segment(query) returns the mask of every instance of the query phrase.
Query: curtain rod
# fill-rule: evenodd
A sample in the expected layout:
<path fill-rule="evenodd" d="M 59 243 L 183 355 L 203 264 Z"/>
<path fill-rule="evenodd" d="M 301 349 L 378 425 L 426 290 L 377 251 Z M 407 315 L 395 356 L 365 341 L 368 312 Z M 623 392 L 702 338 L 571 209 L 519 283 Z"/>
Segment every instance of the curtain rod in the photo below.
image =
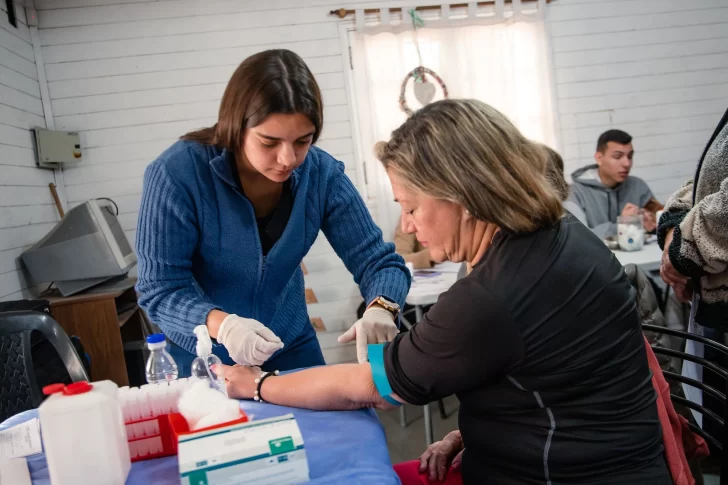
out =
<path fill-rule="evenodd" d="M 355 10 L 348 10 L 344 8 L 340 8 L 335 10 L 330 10 L 329 15 L 335 15 L 342 19 L 349 15 L 355 14 Z M 441 8 L 441 5 L 433 5 L 429 6 L 423 6 L 415 7 L 415 11 L 420 11 L 437 10 Z M 477 3 L 477 7 L 491 5 L 496 4 L 495 0 L 478 2 Z M 378 8 L 373 8 L 369 9 L 364 9 L 364 14 L 378 13 L 384 9 Z M 450 7 L 454 9 L 457 8 L 468 8 L 468 3 L 459 3 L 457 4 L 451 4 Z M 402 12 L 403 8 L 398 7 L 387 9 L 391 12 Z M 539 0 L 521 0 L 525 3 L 535 2 Z M 512 3 L 512 0 L 505 0 L 505 3 Z M 551 3 L 552 0 L 546 0 L 546 3 Z"/>

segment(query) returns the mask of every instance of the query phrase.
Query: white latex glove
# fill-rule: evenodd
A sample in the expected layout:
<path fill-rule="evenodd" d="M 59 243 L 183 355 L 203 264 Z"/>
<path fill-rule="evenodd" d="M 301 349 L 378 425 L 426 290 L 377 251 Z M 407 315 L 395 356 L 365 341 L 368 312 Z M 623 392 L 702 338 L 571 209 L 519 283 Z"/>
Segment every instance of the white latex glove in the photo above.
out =
<path fill-rule="evenodd" d="M 241 365 L 261 365 L 270 358 L 272 354 L 283 347 L 282 341 L 269 329 L 259 322 L 253 319 L 243 318 L 230 313 L 223 321 L 219 329 L 217 338 L 218 342 L 226 347 L 232 360 Z"/>
<path fill-rule="evenodd" d="M 368 352 L 367 345 L 388 342 L 392 340 L 399 332 L 399 329 L 396 327 L 392 313 L 380 307 L 375 306 L 365 311 L 361 319 L 354 324 L 349 330 L 338 338 L 339 343 L 347 343 L 356 340 L 358 363 L 362 364 L 368 362 Z"/>

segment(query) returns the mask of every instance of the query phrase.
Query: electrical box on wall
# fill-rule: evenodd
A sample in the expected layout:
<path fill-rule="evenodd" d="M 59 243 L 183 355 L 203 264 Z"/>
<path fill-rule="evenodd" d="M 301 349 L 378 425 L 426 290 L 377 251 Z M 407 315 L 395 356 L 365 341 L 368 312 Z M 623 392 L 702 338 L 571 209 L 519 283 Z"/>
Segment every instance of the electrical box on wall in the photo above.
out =
<path fill-rule="evenodd" d="M 37 156 L 36 162 L 39 167 L 44 168 L 59 168 L 65 164 L 75 164 L 81 161 L 82 157 L 79 133 L 75 132 L 54 131 L 37 127 L 32 131 L 34 132 Z"/>

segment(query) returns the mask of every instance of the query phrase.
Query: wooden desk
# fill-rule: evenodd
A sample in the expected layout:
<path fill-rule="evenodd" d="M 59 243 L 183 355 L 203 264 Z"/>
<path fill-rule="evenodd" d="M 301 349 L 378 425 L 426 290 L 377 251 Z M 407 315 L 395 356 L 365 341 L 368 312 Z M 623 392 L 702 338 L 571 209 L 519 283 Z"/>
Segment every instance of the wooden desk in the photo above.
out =
<path fill-rule="evenodd" d="M 77 335 L 91 359 L 92 380 L 96 381 L 108 379 L 120 386 L 129 386 L 129 381 L 124 353 L 124 342 L 144 340 L 144 329 L 143 316 L 137 302 L 137 297 L 134 287 L 137 279 L 125 279 L 113 283 L 102 285 L 77 295 L 66 297 L 52 295 L 48 298 L 51 308 L 51 313 L 69 336 Z"/>

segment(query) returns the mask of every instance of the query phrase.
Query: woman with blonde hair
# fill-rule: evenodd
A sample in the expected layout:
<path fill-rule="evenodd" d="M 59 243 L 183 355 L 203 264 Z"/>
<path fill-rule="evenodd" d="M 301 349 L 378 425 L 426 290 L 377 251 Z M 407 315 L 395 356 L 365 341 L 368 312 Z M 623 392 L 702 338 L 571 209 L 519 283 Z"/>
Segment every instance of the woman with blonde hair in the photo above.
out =
<path fill-rule="evenodd" d="M 385 345 L 370 345 L 368 364 L 324 367 L 278 376 L 247 367 L 223 368 L 231 396 L 260 399 L 278 404 L 316 409 L 390 408 L 405 402 L 420 405 L 455 393 L 460 401 L 459 431 L 446 437 L 446 446 L 422 458 L 422 469 L 432 480 L 443 479 L 456 454 L 465 484 L 672 484 L 666 465 L 654 393 L 632 288 L 615 257 L 587 228 L 564 217 L 560 196 L 546 177 L 547 152 L 527 139 L 496 109 L 475 100 L 445 100 L 423 107 L 393 133 L 390 141 L 377 146 L 377 154 L 386 169 L 407 226 L 438 261 L 468 261 L 474 270 L 448 290 L 414 328 Z"/>

